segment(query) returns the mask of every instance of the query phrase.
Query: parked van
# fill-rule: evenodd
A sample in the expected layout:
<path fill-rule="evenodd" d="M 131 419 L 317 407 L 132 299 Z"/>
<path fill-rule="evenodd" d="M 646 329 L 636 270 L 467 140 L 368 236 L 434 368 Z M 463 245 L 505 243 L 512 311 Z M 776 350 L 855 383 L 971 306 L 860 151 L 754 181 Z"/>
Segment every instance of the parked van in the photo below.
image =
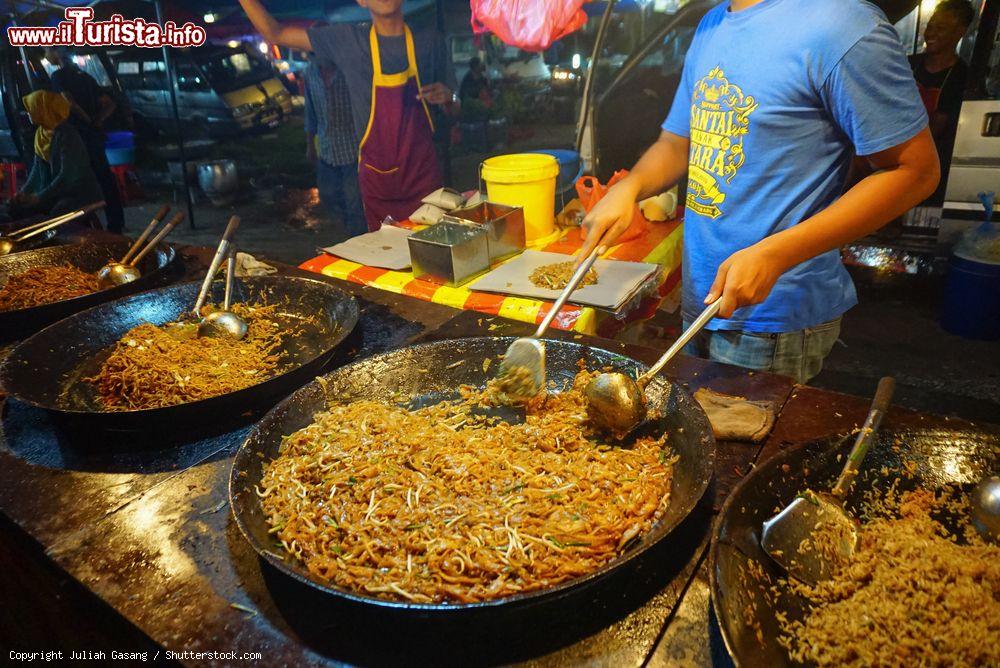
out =
<path fill-rule="evenodd" d="M 292 99 L 269 62 L 241 45 L 236 47 L 209 46 L 178 50 L 175 57 L 178 91 L 177 103 L 180 119 L 184 126 L 209 136 L 227 136 L 250 130 L 272 128 L 282 123 L 292 111 Z M 137 49 L 110 53 L 116 76 L 131 105 L 136 126 L 171 132 L 173 125 L 173 113 L 170 98 L 166 68 L 161 51 Z"/>

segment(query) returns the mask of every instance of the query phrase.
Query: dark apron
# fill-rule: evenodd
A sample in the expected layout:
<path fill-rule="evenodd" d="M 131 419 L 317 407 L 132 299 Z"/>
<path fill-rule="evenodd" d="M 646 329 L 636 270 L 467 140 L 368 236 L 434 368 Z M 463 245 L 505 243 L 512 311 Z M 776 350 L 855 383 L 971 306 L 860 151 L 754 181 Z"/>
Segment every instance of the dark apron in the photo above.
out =
<path fill-rule="evenodd" d="M 372 103 L 368 125 L 360 144 L 359 181 L 368 227 L 371 231 L 377 230 L 387 215 L 399 220 L 407 219 L 421 204 L 421 199 L 443 185 L 433 140 L 433 124 L 427 104 L 417 96 L 421 87 L 412 35 L 408 27 L 404 27 L 408 70 L 395 74 L 383 74 L 377 36 L 373 26 L 370 33 L 370 42 L 373 71 Z"/>

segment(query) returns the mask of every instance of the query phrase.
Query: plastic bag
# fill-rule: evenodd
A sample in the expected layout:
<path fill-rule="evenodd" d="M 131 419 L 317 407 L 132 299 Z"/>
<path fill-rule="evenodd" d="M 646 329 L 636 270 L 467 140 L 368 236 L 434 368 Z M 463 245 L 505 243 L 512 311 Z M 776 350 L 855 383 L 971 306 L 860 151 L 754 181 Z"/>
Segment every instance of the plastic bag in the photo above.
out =
<path fill-rule="evenodd" d="M 589 213 L 599 200 L 607 193 L 608 189 L 628 175 L 628 170 L 619 170 L 612 177 L 606 185 L 602 185 L 596 177 L 590 176 L 581 177 L 576 183 L 576 191 L 585 211 Z M 634 208 L 632 221 L 627 229 L 618 239 L 615 243 L 625 243 L 641 237 L 648 232 L 648 222 L 642 214 L 637 203 Z"/>
<path fill-rule="evenodd" d="M 1000 263 L 1000 230 L 991 223 L 995 196 L 994 192 L 980 192 L 978 196 L 985 209 L 985 220 L 981 225 L 965 233 L 956 246 L 954 252 L 958 255 L 972 260 L 991 263 Z"/>
<path fill-rule="evenodd" d="M 505 43 L 529 51 L 543 51 L 549 48 L 553 42 L 581 28 L 587 22 L 587 15 L 581 8 L 586 0 L 471 0 L 472 28 L 475 34 L 491 31 Z"/>

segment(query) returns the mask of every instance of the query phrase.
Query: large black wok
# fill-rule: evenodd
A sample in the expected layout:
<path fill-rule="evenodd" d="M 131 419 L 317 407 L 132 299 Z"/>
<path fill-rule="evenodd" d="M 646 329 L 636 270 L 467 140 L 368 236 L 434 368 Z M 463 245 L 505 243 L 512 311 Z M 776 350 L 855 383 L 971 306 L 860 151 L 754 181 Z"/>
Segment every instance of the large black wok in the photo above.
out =
<path fill-rule="evenodd" d="M 143 276 L 134 282 L 71 299 L 30 308 L 11 311 L 0 311 L 0 341 L 10 341 L 26 337 L 50 324 L 95 305 L 165 284 L 174 279 L 173 270 L 178 258 L 173 248 L 162 243 L 146 256 L 139 265 Z M 4 285 L 8 279 L 32 267 L 51 265 L 69 265 L 88 272 L 96 272 L 108 262 L 119 260 L 126 252 L 131 243 L 127 240 L 116 241 L 87 242 L 80 244 L 56 246 L 11 254 L 0 258 L 0 285 Z"/>
<path fill-rule="evenodd" d="M 274 400 L 313 378 L 356 324 L 359 307 L 353 297 L 327 282 L 290 276 L 273 276 L 238 279 L 234 286 L 234 302 L 264 302 L 279 305 L 279 321 L 297 326 L 297 333 L 286 340 L 284 350 L 294 366 L 280 374 L 243 390 L 184 404 L 154 409 L 122 411 L 103 411 L 92 385 L 81 379 L 96 373 L 113 346 L 130 329 L 142 323 L 164 324 L 178 319 L 192 307 L 200 284 L 186 283 L 151 291 L 89 309 L 65 319 L 25 340 L 12 351 L 0 369 L 0 384 L 13 399 L 50 411 L 77 429 L 111 431 L 142 431 L 152 435 L 182 432 L 191 434 L 213 424 L 240 422 L 238 418 L 272 406 Z M 221 304 L 223 288 L 222 281 L 215 281 L 211 298 Z"/>
<path fill-rule="evenodd" d="M 445 611 L 449 614 L 542 601 L 591 586 L 634 560 L 667 536 L 689 514 L 706 489 L 713 474 L 715 445 L 710 426 L 702 409 L 685 390 L 659 376 L 646 389 L 652 407 L 664 409 L 665 417 L 646 427 L 655 433 L 668 432 L 670 447 L 680 456 L 673 475 L 669 509 L 657 525 L 614 561 L 598 571 L 545 590 L 482 603 L 433 605 L 391 601 L 342 589 L 316 578 L 301 564 L 279 557 L 254 488 L 262 478 L 263 465 L 277 456 L 282 437 L 311 423 L 314 414 L 324 409 L 331 400 L 371 399 L 389 401 L 401 396 L 419 397 L 425 406 L 433 397 L 450 398 L 461 383 L 482 387 L 490 374 L 483 371 L 483 360 L 501 355 L 511 342 L 511 338 L 473 338 L 430 343 L 382 354 L 340 368 L 305 386 L 274 408 L 256 425 L 235 456 L 230 481 L 230 501 L 238 527 L 263 560 L 298 581 L 341 599 L 374 609 L 411 611 L 420 616 Z M 577 361 L 583 359 L 588 370 L 610 366 L 640 374 L 645 366 L 619 354 L 562 341 L 546 341 L 548 377 L 561 385 L 569 382 L 577 372 Z M 464 364 L 453 366 L 456 360 L 465 360 Z"/>
<path fill-rule="evenodd" d="M 710 564 L 712 601 L 725 644 L 735 663 L 747 667 L 792 665 L 787 655 L 777 641 L 779 630 L 776 614 L 783 613 L 793 620 L 804 618 L 804 601 L 787 593 L 772 599 L 764 592 L 783 573 L 762 550 L 760 543 L 761 524 L 805 488 L 829 490 L 843 466 L 836 456 L 849 451 L 853 437 L 844 436 L 800 445 L 781 453 L 758 466 L 738 484 L 723 506 L 714 530 Z M 898 478 L 900 489 L 957 484 L 971 488 L 982 478 L 996 472 L 1000 463 L 1000 434 L 948 430 L 892 431 L 884 426 L 863 463 L 861 472 L 847 501 L 847 509 L 857 512 L 864 493 L 873 489 L 885 490 Z M 918 467 L 912 479 L 901 475 L 905 461 L 915 461 Z M 766 575 L 763 582 L 753 574 L 758 565 Z M 758 640 L 754 620 L 759 624 L 762 640 Z M 897 442 L 901 444 L 894 453 L 893 444 Z"/>

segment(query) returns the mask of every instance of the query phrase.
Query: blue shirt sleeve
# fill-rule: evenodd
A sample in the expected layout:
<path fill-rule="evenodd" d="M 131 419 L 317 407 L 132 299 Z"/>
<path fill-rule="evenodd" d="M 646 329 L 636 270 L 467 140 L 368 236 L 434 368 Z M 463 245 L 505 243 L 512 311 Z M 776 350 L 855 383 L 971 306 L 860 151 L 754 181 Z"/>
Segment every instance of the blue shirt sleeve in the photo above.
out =
<path fill-rule="evenodd" d="M 686 57 L 680 81 L 668 114 L 661 127 L 666 131 L 682 137 L 690 137 L 690 118 L 691 98 L 693 87 L 690 70 L 694 59 L 691 56 L 694 49 L 693 43 Z"/>
<path fill-rule="evenodd" d="M 857 155 L 871 155 L 898 145 L 914 137 L 927 125 L 927 115 L 919 94 L 909 65 L 895 31 L 889 24 L 883 23 L 874 28 L 851 47 L 832 70 L 823 85 L 820 94 L 834 121 L 853 144 Z"/>

